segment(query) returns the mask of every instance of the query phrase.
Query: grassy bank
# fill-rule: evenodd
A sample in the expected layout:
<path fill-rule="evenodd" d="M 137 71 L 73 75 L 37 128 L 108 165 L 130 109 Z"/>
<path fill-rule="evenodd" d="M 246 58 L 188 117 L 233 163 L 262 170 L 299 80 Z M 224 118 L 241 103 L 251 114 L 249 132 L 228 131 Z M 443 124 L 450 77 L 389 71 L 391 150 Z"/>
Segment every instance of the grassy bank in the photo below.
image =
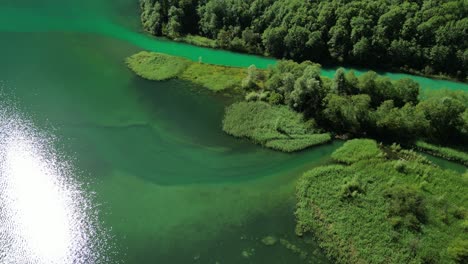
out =
<path fill-rule="evenodd" d="M 465 263 L 468 258 L 468 240 L 466 234 L 468 228 L 467 211 L 465 207 L 468 201 L 468 176 L 436 167 L 421 156 L 411 151 L 402 150 L 397 146 L 384 148 L 369 140 L 353 140 L 347 142 L 343 147 L 335 152 L 332 156 L 336 161 L 347 165 L 338 164 L 319 167 L 304 174 L 297 187 L 297 233 L 301 235 L 308 232 L 314 232 L 321 241 L 321 245 L 337 263 Z M 371 155 L 353 156 L 362 151 Z"/>
<path fill-rule="evenodd" d="M 247 70 L 242 68 L 230 67 L 193 62 L 184 58 L 151 52 L 142 51 L 127 58 L 126 63 L 131 70 L 141 77 L 149 80 L 162 81 L 176 78 L 189 81 L 200 85 L 214 91 L 219 91 L 234 88 L 240 88 L 242 81 L 247 75 Z"/>
<path fill-rule="evenodd" d="M 321 133 L 316 129 L 313 121 L 304 122 L 302 114 L 297 113 L 284 106 L 273 106 L 263 102 L 239 102 L 227 108 L 223 122 L 223 130 L 227 133 L 234 136 L 248 138 L 256 143 L 266 147 L 283 151 L 288 152 L 298 151 L 312 146 L 325 143 L 331 140 L 331 136 L 327 133 Z"/>
<path fill-rule="evenodd" d="M 461 163 L 465 165 L 466 166 L 468 166 L 468 153 L 463 152 L 458 150 L 446 147 L 430 144 L 426 142 L 422 141 L 417 141 L 415 144 L 418 149 L 422 151 L 426 152 L 432 155 L 436 156 L 449 160 Z"/>
<path fill-rule="evenodd" d="M 196 35 L 184 35 L 186 36 L 179 37 L 174 39 L 175 41 L 182 42 L 189 44 L 198 46 L 202 47 L 213 48 L 218 48 L 218 45 L 216 40 L 210 39 L 202 36 Z"/>

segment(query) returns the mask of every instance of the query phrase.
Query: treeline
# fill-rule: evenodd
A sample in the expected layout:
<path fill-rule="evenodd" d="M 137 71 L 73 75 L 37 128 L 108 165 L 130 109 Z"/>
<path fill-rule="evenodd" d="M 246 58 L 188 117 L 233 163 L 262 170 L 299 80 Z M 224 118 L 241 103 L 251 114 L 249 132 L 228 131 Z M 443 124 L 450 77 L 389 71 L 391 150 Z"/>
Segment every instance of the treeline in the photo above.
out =
<path fill-rule="evenodd" d="M 461 91 L 440 90 L 420 95 L 420 88 L 418 84 L 410 79 L 402 79 L 394 81 L 370 71 L 357 77 L 353 71 L 346 72 L 341 68 L 337 70 L 333 79 L 320 77 L 320 65 L 307 61 L 300 64 L 290 61 L 281 61 L 265 74 L 256 74 L 253 66 L 248 70 L 248 74 L 243 82 L 243 86 L 246 91 L 246 100 L 258 100 L 268 102 L 272 104 L 284 104 L 312 119 L 321 127 L 341 135 L 370 136 L 404 143 L 408 143 L 420 138 L 425 138 L 433 142 L 440 142 L 445 145 L 451 143 L 462 145 L 468 144 L 468 93 Z"/>
<path fill-rule="evenodd" d="M 199 35 L 216 40 L 219 47 L 234 50 L 297 60 L 310 60 L 322 63 L 346 63 L 371 67 L 398 68 L 430 75 L 435 74 L 447 74 L 466 81 L 468 72 L 468 2 L 464 0 L 417 0 L 413 1 L 399 0 L 325 0 L 321 1 L 285 0 L 140 0 L 142 11 L 141 17 L 144 29 L 155 35 L 163 35 L 174 38 L 189 34 Z"/>

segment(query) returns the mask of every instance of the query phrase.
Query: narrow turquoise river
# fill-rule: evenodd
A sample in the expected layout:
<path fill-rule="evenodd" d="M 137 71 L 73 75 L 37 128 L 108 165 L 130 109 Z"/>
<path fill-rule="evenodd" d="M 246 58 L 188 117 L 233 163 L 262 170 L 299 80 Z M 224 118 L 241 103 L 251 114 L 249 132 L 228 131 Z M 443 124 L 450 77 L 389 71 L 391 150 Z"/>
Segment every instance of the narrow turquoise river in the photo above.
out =
<path fill-rule="evenodd" d="M 0 263 L 256 263 L 330 263 L 312 238 L 300 239 L 294 235 L 294 184 L 300 174 L 307 169 L 327 162 L 330 153 L 342 143 L 337 142 L 295 154 L 277 153 L 228 136 L 220 130 L 223 108 L 231 101 L 227 97 L 209 92 L 200 87 L 181 81 L 151 82 L 140 79 L 130 72 L 123 63 L 125 57 L 144 49 L 182 56 L 196 60 L 201 56 L 204 62 L 242 67 L 254 64 L 262 68 L 275 63 L 272 59 L 201 48 L 154 38 L 141 34 L 139 25 L 138 0 L 98 1 L 45 0 L 39 1 L 2 0 L 0 7 Z M 425 89 L 468 89 L 466 84 L 414 77 Z M 305 260 L 284 245 L 286 241 L 309 253 Z M 267 247 L 260 240 L 266 236 L 273 236 L 284 241 Z M 392 78 L 401 78 L 409 75 L 385 73 Z M 448 168 L 460 169 L 451 163 L 440 163 Z M 324 75 L 331 76 L 334 69 L 324 69 Z"/>

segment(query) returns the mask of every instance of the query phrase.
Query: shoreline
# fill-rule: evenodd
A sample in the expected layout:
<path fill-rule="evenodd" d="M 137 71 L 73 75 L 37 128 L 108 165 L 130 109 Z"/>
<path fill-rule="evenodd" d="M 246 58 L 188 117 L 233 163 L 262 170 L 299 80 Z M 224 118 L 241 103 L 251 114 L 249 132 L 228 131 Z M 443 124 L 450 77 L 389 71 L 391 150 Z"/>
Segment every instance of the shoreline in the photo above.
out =
<path fill-rule="evenodd" d="M 383 71 L 393 74 L 405 74 L 417 77 L 421 77 L 426 78 L 433 80 L 437 80 L 448 81 L 461 84 L 468 85 L 468 77 L 465 81 L 449 75 L 442 74 L 427 74 L 423 73 L 419 70 L 409 68 L 407 69 L 403 66 L 399 68 L 392 67 L 372 68 L 372 69 L 363 67 L 360 65 L 350 63 L 336 64 L 323 63 L 319 62 L 313 62 L 318 63 L 327 69 L 336 69 L 341 67 L 348 68 L 353 68 L 357 70 L 366 71 L 375 71 L 379 73 Z M 216 40 L 197 35 L 187 35 L 177 38 L 171 38 L 165 35 L 159 36 L 152 35 L 144 30 L 143 33 L 155 38 L 159 38 L 168 41 L 172 41 L 198 47 L 222 51 L 226 51 L 246 55 L 255 56 L 267 59 L 278 60 L 276 61 L 283 60 L 280 58 L 272 57 L 265 54 L 260 54 L 245 52 L 246 51 L 224 49 L 218 46 L 200 45 L 195 41 L 188 41 L 192 37 L 197 38 L 199 37 L 207 40 L 216 42 Z"/>

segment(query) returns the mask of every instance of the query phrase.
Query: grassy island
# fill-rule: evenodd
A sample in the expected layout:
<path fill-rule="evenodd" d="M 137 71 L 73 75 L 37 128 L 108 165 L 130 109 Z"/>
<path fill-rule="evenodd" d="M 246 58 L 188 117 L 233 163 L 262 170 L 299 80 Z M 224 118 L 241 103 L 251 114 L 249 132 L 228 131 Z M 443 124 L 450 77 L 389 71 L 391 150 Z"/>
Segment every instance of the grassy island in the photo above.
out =
<path fill-rule="evenodd" d="M 330 134 L 326 133 L 322 133 L 315 127 L 315 123 L 311 120 L 305 122 L 303 115 L 293 111 L 285 106 L 275 106 L 262 102 L 240 102 L 234 104 L 227 108 L 223 122 L 223 130 L 227 133 L 234 136 L 248 138 L 257 143 L 269 148 L 275 149 L 287 152 L 298 151 L 316 145 L 325 143 L 331 140 Z"/>
<path fill-rule="evenodd" d="M 452 148 L 444 147 L 432 144 L 422 141 L 417 141 L 415 144 L 418 149 L 422 151 L 426 152 L 432 155 L 436 156 L 449 160 L 461 163 L 465 165 L 466 166 L 468 166 L 468 153 L 457 150 Z"/>
<path fill-rule="evenodd" d="M 214 91 L 219 91 L 231 88 L 240 88 L 243 79 L 248 75 L 246 69 L 233 67 L 229 67 L 193 62 L 185 58 L 158 53 L 143 51 L 131 56 L 126 59 L 127 66 L 134 72 L 141 77 L 149 80 L 162 81 L 176 78 L 189 81 L 200 85 Z"/>
<path fill-rule="evenodd" d="M 468 174 L 464 175 L 437 167 L 421 156 L 411 151 L 401 149 L 397 144 L 387 147 L 379 146 L 375 141 L 364 139 L 350 140 L 332 155 L 336 164 L 316 168 L 304 174 L 297 187 L 297 235 L 313 232 L 321 241 L 321 245 L 337 263 L 465 263 L 468 259 L 468 211 L 466 207 L 468 200 Z M 357 153 L 368 153 L 364 155 L 354 155 Z"/>

